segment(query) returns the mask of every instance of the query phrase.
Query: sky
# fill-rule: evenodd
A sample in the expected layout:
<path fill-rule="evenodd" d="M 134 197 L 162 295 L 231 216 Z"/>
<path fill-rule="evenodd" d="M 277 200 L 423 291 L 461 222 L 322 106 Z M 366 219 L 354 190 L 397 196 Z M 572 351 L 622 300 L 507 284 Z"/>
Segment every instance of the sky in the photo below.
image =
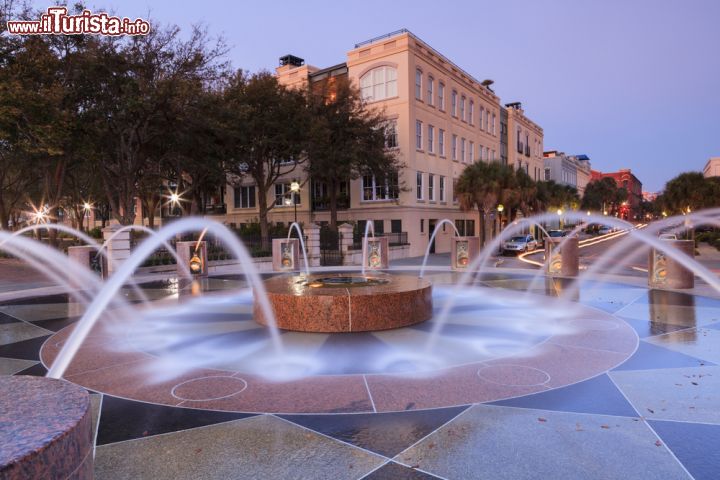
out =
<path fill-rule="evenodd" d="M 604 171 L 631 168 L 648 192 L 661 190 L 667 180 L 685 171 L 701 171 L 709 157 L 720 154 L 720 0 L 487 0 L 465 1 L 441 0 L 367 0 L 348 2 L 340 0 L 251 1 L 87 0 L 93 10 L 114 11 L 118 16 L 141 17 L 184 28 L 202 22 L 212 35 L 222 35 L 231 48 L 229 56 L 234 67 L 253 71 L 276 68 L 279 56 L 290 53 L 305 59 L 307 63 L 322 68 L 343 62 L 355 43 L 405 27 L 479 80 L 491 78 L 502 103 L 521 101 L 526 114 L 544 129 L 544 149 L 589 155 L 594 169 Z M 50 3 L 33 2 L 37 8 L 49 7 Z"/>

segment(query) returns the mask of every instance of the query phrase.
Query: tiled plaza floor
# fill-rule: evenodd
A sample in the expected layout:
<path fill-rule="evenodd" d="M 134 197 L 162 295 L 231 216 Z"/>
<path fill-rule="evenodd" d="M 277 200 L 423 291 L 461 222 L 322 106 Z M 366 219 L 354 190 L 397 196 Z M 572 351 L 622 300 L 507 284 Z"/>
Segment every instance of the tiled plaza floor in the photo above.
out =
<path fill-rule="evenodd" d="M 720 300 L 680 293 L 649 291 L 640 287 L 611 284 L 584 288 L 578 301 L 622 320 L 638 334 L 639 344 L 624 362 L 584 380 L 555 388 L 550 382 L 535 393 L 500 400 L 427 409 L 411 406 L 407 412 L 367 413 L 363 404 L 358 413 L 290 414 L 207 410 L 156 404 L 122 398 L 100 392 L 91 392 L 96 438 L 95 462 L 97 479 L 397 479 L 522 479 L 526 478 L 639 479 L 720 479 Z M 48 338 L 77 320 L 78 310 L 62 295 L 6 302 L 0 306 L 0 375 L 44 375 L 46 371 L 40 361 L 40 349 Z M 521 290 L 528 286 L 528 279 L 492 279 L 486 284 Z M 607 344 L 608 355 L 619 355 L 629 347 L 622 344 Z M 341 351 L 344 345 L 328 340 L 314 347 Z M 164 292 L 147 289 L 150 298 L 161 298 Z M 579 368 L 568 361 L 566 371 Z"/>

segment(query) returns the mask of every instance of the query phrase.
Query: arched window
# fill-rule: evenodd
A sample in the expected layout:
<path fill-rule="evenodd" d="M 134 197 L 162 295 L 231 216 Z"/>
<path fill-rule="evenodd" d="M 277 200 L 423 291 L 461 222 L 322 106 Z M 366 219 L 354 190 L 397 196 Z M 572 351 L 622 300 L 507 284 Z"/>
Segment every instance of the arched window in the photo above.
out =
<path fill-rule="evenodd" d="M 397 96 L 397 72 L 394 67 L 386 66 L 382 66 L 371 70 L 366 73 L 360 78 L 361 94 L 363 99 L 367 101 L 377 101 Z"/>

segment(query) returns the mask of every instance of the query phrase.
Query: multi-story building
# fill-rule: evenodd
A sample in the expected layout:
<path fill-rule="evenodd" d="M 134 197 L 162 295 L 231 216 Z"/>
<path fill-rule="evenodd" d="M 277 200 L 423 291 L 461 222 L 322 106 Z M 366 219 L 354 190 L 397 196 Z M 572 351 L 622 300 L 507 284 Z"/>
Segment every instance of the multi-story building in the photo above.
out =
<path fill-rule="evenodd" d="M 572 186 L 577 189 L 578 193 L 581 197 L 584 193 L 586 185 L 589 183 L 591 174 L 591 166 L 589 157 L 586 155 L 568 155 L 563 152 L 553 151 L 544 152 L 544 175 L 542 180 L 551 180 L 559 184 Z"/>
<path fill-rule="evenodd" d="M 632 173 L 631 169 L 621 169 L 616 172 L 602 172 L 591 170 L 591 181 L 599 180 L 605 177 L 609 177 L 614 179 L 619 187 L 625 188 L 628 194 L 627 201 L 620 209 L 619 216 L 629 220 L 639 219 L 641 214 L 640 205 L 643 199 L 642 192 L 642 184 L 638 178 Z"/>
<path fill-rule="evenodd" d="M 507 152 L 507 164 L 517 169 L 524 169 L 533 180 L 542 180 L 544 172 L 543 145 L 543 129 L 526 116 L 520 102 L 506 104 L 507 124 L 508 145 Z"/>
<path fill-rule="evenodd" d="M 707 162 L 703 170 L 703 174 L 705 178 L 714 177 L 720 177 L 720 157 L 711 157 Z"/>
<path fill-rule="evenodd" d="M 476 161 L 501 161 L 501 125 L 502 111 L 499 99 L 489 87 L 491 82 L 480 82 L 406 29 L 358 44 L 348 52 L 345 62 L 326 69 L 306 65 L 303 59 L 290 55 L 281 58 L 281 65 L 275 70 L 280 83 L 292 87 L 300 87 L 337 76 L 345 76 L 358 87 L 369 107 L 381 109 L 389 121 L 387 147 L 394 149 L 404 165 L 396 185 L 381 183 L 369 175 L 349 182 L 343 196 L 343 208 L 338 212 L 339 222 L 374 222 L 376 232 L 406 233 L 410 255 L 423 255 L 433 230 L 440 220 L 447 218 L 454 222 L 462 235 L 477 235 L 479 231 L 478 213 L 461 211 L 455 193 L 455 182 L 465 167 Z M 287 223 L 293 220 L 296 208 L 299 222 L 321 224 L 330 220 L 324 195 L 324 185 L 308 180 L 299 167 L 279 180 L 270 200 L 276 205 L 269 214 L 271 222 Z M 510 133 L 508 163 L 524 168 L 537 178 L 537 157 L 542 163 L 542 129 L 529 120 L 517 106 L 508 115 L 507 129 Z M 254 186 L 248 181 L 228 188 L 227 222 L 239 224 L 258 219 Z M 451 228 L 447 227 L 438 235 L 434 251 L 449 252 Z M 289 193 L 289 185 L 294 179 L 304 185 L 298 196 Z M 285 201 L 290 194 L 295 200 Z"/>

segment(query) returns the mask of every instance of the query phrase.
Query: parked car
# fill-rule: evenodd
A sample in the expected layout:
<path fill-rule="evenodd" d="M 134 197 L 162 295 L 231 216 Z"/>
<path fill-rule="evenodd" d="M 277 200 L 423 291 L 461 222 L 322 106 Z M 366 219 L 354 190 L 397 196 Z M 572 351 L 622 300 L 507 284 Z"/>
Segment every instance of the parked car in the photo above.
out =
<path fill-rule="evenodd" d="M 677 240 L 677 236 L 675 234 L 667 233 L 663 233 L 659 235 L 659 239 L 664 240 Z"/>
<path fill-rule="evenodd" d="M 550 238 L 561 238 L 567 236 L 568 232 L 564 230 L 550 230 L 547 232 Z"/>
<path fill-rule="evenodd" d="M 503 254 L 508 252 L 512 252 L 516 253 L 525 252 L 536 249 L 538 247 L 538 243 L 532 235 L 522 235 L 513 237 L 508 241 L 503 244 Z"/>
<path fill-rule="evenodd" d="M 599 235 L 603 235 L 608 234 L 613 232 L 613 228 L 608 226 L 602 226 L 598 231 Z"/>

